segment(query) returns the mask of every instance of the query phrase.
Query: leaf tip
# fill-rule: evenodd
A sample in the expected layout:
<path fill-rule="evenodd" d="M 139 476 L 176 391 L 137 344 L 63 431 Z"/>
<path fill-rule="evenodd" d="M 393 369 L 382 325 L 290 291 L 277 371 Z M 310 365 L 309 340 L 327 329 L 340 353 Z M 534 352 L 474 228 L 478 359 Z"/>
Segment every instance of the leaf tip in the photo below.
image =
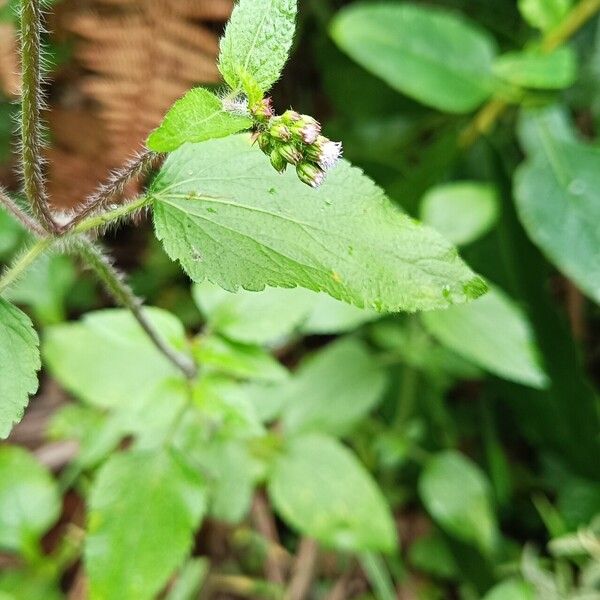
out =
<path fill-rule="evenodd" d="M 474 300 L 486 294 L 490 290 L 487 284 L 480 276 L 476 276 L 463 285 L 463 292 L 468 299 Z"/>

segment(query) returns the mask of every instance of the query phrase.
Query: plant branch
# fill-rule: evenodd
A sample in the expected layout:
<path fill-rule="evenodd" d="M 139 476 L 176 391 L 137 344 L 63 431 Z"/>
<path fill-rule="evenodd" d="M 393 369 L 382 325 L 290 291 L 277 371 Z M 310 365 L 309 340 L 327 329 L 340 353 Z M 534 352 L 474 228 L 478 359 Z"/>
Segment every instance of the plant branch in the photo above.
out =
<path fill-rule="evenodd" d="M 133 292 L 122 276 L 100 249 L 85 238 L 81 236 L 74 245 L 74 249 L 94 271 L 112 297 L 121 305 L 130 310 L 139 324 L 149 337 L 158 350 L 190 380 L 194 379 L 197 374 L 197 367 L 190 358 L 174 349 L 155 328 L 144 312 L 142 302 Z"/>
<path fill-rule="evenodd" d="M 37 259 L 48 251 L 55 241 L 55 238 L 47 237 L 37 241 L 33 246 L 19 257 L 4 273 L 0 278 L 0 295 L 4 292 L 20 278 Z"/>
<path fill-rule="evenodd" d="M 21 208 L 0 186 L 0 203 L 30 232 L 39 237 L 45 237 L 46 232 L 37 221 Z"/>
<path fill-rule="evenodd" d="M 600 0 L 581 0 L 569 13 L 561 23 L 545 34 L 540 45 L 541 52 L 547 54 L 552 52 L 568 41 L 582 27 L 595 15 L 600 11 Z M 460 135 L 459 140 L 459 146 L 464 149 L 468 148 L 482 135 L 486 135 L 491 132 L 497 122 L 510 106 L 508 102 L 500 98 L 493 98 L 475 115 L 473 119 Z"/>
<path fill-rule="evenodd" d="M 120 196 L 124 193 L 125 189 L 130 182 L 153 169 L 163 159 L 162 155 L 149 150 L 145 150 L 133 158 L 121 169 L 112 173 L 107 182 L 98 188 L 96 192 L 89 197 L 74 217 L 59 229 L 61 234 L 67 233 L 75 228 L 97 212 L 107 208 Z"/>
<path fill-rule="evenodd" d="M 25 193 L 35 214 L 46 231 L 54 233 L 58 232 L 58 226 L 52 216 L 44 183 L 43 164 L 41 153 L 41 133 L 40 110 L 43 103 L 41 84 L 41 17 L 40 0 L 23 0 L 21 14 L 22 97 L 21 128 L 22 158 L 22 169 Z"/>

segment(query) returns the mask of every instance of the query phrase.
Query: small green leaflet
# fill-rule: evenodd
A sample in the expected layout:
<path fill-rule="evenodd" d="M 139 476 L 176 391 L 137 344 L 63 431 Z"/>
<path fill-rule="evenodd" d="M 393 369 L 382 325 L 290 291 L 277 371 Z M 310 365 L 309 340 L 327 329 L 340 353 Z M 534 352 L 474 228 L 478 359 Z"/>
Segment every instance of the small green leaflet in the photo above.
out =
<path fill-rule="evenodd" d="M 600 205 L 597 194 L 600 184 L 600 152 L 598 148 L 569 139 L 567 132 L 553 125 L 559 118 L 555 112 L 530 114 L 523 123 L 522 130 L 523 141 L 528 150 L 528 158 L 516 173 L 514 191 L 519 217 L 530 237 L 554 265 L 592 299 L 600 304 L 600 262 L 597 257 L 600 246 Z"/>
<path fill-rule="evenodd" d="M 276 461 L 268 485 L 269 494 L 276 510 L 294 528 L 328 546 L 347 551 L 393 551 L 397 543 L 394 522 L 384 497 L 367 471 L 357 460 L 351 452 L 335 440 L 326 436 L 313 434 L 292 439 Z"/>
<path fill-rule="evenodd" d="M 149 148 L 157 152 L 171 152 L 187 142 L 198 143 L 209 139 L 225 137 L 251 127 L 252 123 L 251 118 L 224 111 L 222 101 L 208 90 L 201 88 L 195 88 L 190 91 L 173 105 L 158 128 L 150 134 L 147 144 Z"/>
<path fill-rule="evenodd" d="M 446 451 L 437 455 L 428 462 L 419 480 L 419 490 L 421 498 L 428 511 L 440 526 L 454 537 L 477 546 L 485 553 L 491 553 L 496 545 L 498 533 L 496 519 L 491 500 L 491 487 L 484 472 L 474 463 L 462 455 L 454 451 Z"/>
<path fill-rule="evenodd" d="M 513 85 L 527 88 L 547 90 L 561 89 L 571 86 L 577 78 L 577 61 L 575 53 L 571 48 L 565 47 L 548 54 L 536 52 L 510 52 L 499 57 L 494 64 L 494 71 L 495 75 Z"/>
<path fill-rule="evenodd" d="M 19 422 L 22 417 L 30 395 L 36 392 L 38 388 L 37 372 L 41 367 L 38 336 L 29 317 L 19 309 L 0 297 L 0 438 L 4 439 L 8 436 L 14 423 Z"/>
<path fill-rule="evenodd" d="M 455 248 L 435 232 L 419 224 L 396 209 L 377 186 L 358 169 L 344 161 L 333 170 L 318 192 L 301 184 L 293 173 L 277 174 L 252 145 L 249 136 L 241 135 L 195 145 L 186 145 L 170 155 L 149 192 L 155 203 L 155 229 L 169 256 L 179 261 L 194 281 L 209 280 L 232 292 L 242 288 L 258 292 L 266 287 L 301 287 L 326 292 L 339 300 L 382 311 L 411 311 L 443 308 L 478 297 L 486 291 L 486 284 L 470 270 L 459 257 Z"/>
<path fill-rule="evenodd" d="M 559 24 L 568 13 L 574 3 L 574 0 L 518 0 L 518 7 L 523 17 L 530 25 L 543 31 L 547 31 Z"/>
<path fill-rule="evenodd" d="M 149 600 L 156 597 L 176 568 L 180 565 L 191 548 L 194 532 L 199 526 L 206 510 L 206 487 L 199 475 L 184 464 L 176 453 L 165 450 L 151 452 L 139 451 L 113 455 L 100 471 L 93 485 L 89 501 L 88 532 L 85 544 L 85 562 L 90 581 L 90 600 L 114 598 L 121 600 Z"/>
<path fill-rule="evenodd" d="M 485 31 L 466 20 L 450 12 L 427 6 L 396 2 L 381 3 L 356 3 L 339 11 L 332 23 L 331 34 L 338 46 L 365 69 L 387 82 L 391 87 L 429 106 L 452 113 L 464 113 L 474 110 L 490 96 L 494 88 L 492 65 L 497 51 L 494 39 Z"/>
<path fill-rule="evenodd" d="M 297 11 L 297 0 L 240 0 L 234 9 L 232 15 L 220 44 L 219 69 L 225 80 L 232 89 L 240 91 L 255 85 L 266 93 L 278 79 L 287 60 L 295 31 L 295 23 Z"/>

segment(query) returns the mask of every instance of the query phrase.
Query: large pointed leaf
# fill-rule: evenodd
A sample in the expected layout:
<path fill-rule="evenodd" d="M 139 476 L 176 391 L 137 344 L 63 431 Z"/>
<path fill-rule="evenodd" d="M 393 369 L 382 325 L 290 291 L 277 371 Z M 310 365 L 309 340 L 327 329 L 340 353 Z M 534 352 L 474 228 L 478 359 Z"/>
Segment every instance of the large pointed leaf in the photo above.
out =
<path fill-rule="evenodd" d="M 20 421 L 29 399 L 29 395 L 35 393 L 38 387 L 38 380 L 36 374 L 40 367 L 39 345 L 38 337 L 28 316 L 15 306 L 0 298 L 0 438 L 6 438 L 10 432 L 14 423 Z"/>
<path fill-rule="evenodd" d="M 394 207 L 379 188 L 359 170 L 344 162 L 334 169 L 321 189 L 316 191 L 300 183 L 292 172 L 282 176 L 275 172 L 257 149 L 253 148 L 248 136 L 242 135 L 182 147 L 170 156 L 149 192 L 155 200 L 155 225 L 157 234 L 171 257 L 178 260 L 197 283 L 207 279 L 230 291 L 242 288 L 258 291 L 266 287 L 302 287 L 325 292 L 340 300 L 381 310 L 421 310 L 441 308 L 477 297 L 486 290 L 486 285 L 459 258 L 455 248 L 433 231 L 415 222 Z"/>

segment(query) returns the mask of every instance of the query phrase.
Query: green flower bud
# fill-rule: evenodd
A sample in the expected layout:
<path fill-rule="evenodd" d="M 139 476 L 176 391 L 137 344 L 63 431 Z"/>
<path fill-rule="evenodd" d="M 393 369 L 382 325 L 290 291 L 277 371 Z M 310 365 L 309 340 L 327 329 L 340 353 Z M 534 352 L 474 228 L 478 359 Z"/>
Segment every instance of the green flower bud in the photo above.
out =
<path fill-rule="evenodd" d="M 325 175 L 323 171 L 317 166 L 310 162 L 303 161 L 296 166 L 296 171 L 299 179 L 304 183 L 314 188 L 318 188 L 323 183 Z"/>
<path fill-rule="evenodd" d="M 263 132 L 257 135 L 257 141 L 258 145 L 262 152 L 268 155 L 271 153 L 272 147 L 272 140 L 268 133 Z"/>
<path fill-rule="evenodd" d="M 275 170 L 279 172 L 279 173 L 283 173 L 286 169 L 288 164 L 286 161 L 277 149 L 274 149 L 270 155 L 270 159 L 271 163 Z"/>
<path fill-rule="evenodd" d="M 299 136 L 303 143 L 308 144 L 312 144 L 316 142 L 321 132 L 321 124 L 313 118 L 307 115 L 301 115 L 301 119 L 294 123 L 291 128 L 293 133 Z"/>
<path fill-rule="evenodd" d="M 291 126 L 302 118 L 300 114 L 293 110 L 288 110 L 281 115 L 281 119 L 286 125 Z"/>
<path fill-rule="evenodd" d="M 294 145 L 290 144 L 284 144 L 279 148 L 279 152 L 281 155 L 289 164 L 296 165 L 303 159 L 303 155 Z"/>
<path fill-rule="evenodd" d="M 269 130 L 270 137 L 286 142 L 292 140 L 292 133 L 288 127 L 282 122 L 278 122 L 271 126 Z"/>
<path fill-rule="evenodd" d="M 274 115 L 274 111 L 271 97 L 266 97 L 268 98 L 264 98 L 255 104 L 250 108 L 250 112 L 253 117 L 262 124 L 266 124 Z"/>

